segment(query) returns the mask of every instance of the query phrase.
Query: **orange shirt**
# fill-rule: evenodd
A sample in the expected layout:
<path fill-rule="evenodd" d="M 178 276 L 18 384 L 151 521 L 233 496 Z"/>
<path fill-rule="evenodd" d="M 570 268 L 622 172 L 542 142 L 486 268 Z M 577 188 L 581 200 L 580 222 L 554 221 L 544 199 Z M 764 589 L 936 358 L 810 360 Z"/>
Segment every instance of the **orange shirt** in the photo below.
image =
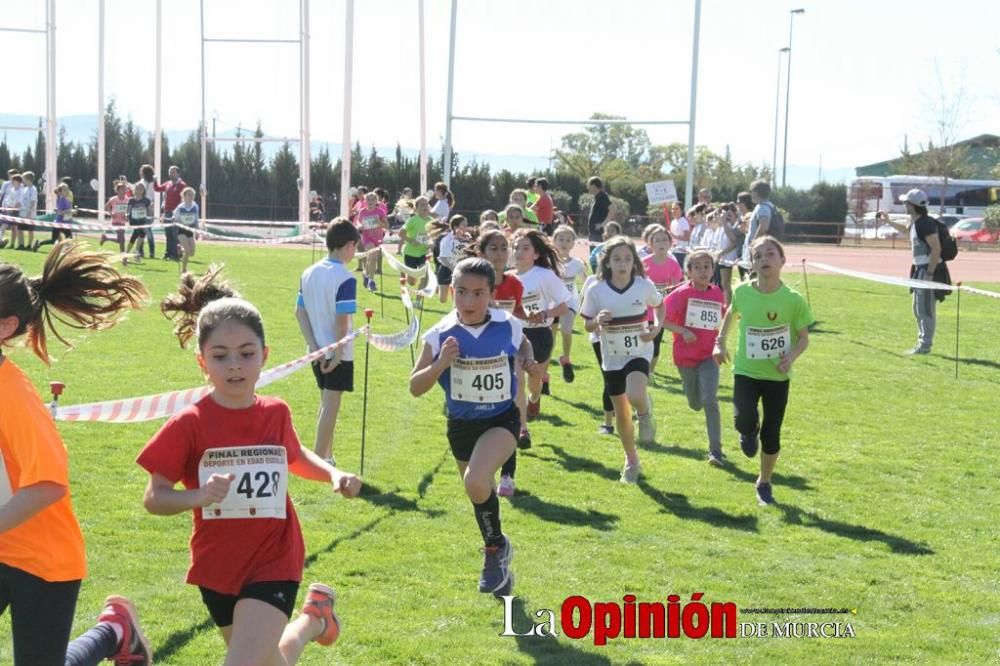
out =
<path fill-rule="evenodd" d="M 0 365 L 0 393 L 4 404 L 0 412 L 0 505 L 5 504 L 18 489 L 41 482 L 52 482 L 68 488 L 68 455 L 48 409 L 30 381 L 8 357 Z M 86 576 L 86 562 L 83 538 L 68 492 L 63 498 L 16 527 L 0 535 L 0 562 L 27 572 L 50 582 L 80 580 Z"/>

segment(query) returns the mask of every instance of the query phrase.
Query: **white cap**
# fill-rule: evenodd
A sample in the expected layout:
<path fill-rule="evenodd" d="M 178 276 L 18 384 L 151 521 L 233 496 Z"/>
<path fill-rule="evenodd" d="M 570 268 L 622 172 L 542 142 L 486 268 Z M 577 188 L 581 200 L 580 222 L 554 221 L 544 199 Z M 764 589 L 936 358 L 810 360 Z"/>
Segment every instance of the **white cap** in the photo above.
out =
<path fill-rule="evenodd" d="M 928 198 L 925 192 L 919 189 L 914 188 L 899 197 L 899 203 L 909 203 L 918 206 L 927 207 L 928 203 Z"/>

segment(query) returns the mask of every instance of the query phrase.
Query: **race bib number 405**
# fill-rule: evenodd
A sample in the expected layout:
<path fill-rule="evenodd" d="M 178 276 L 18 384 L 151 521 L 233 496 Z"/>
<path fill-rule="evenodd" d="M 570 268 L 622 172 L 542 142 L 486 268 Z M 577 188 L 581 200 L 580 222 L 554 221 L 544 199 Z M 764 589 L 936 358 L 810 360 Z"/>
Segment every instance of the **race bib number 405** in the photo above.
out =
<path fill-rule="evenodd" d="M 644 355 L 646 343 L 642 341 L 640 336 L 646 332 L 646 325 L 644 321 L 639 323 L 605 327 L 603 333 L 603 339 L 605 343 L 605 355 L 609 357 L 634 357 Z"/>
<path fill-rule="evenodd" d="M 692 298 L 688 300 L 686 313 L 685 324 L 686 327 L 706 330 L 717 330 L 721 322 L 721 317 L 722 305 L 717 302 Z"/>
<path fill-rule="evenodd" d="M 789 326 L 785 325 L 769 328 L 758 328 L 748 327 L 746 331 L 746 358 L 755 360 L 781 358 L 790 350 L 791 343 Z"/>
<path fill-rule="evenodd" d="M 506 354 L 488 358 L 457 358 L 451 366 L 450 384 L 452 400 L 480 403 L 498 403 L 511 399 L 511 379 L 509 362 Z"/>
<path fill-rule="evenodd" d="M 208 449 L 203 453 L 199 466 L 199 485 L 205 484 L 213 474 L 233 474 L 235 478 L 230 487 L 227 495 L 222 502 L 202 508 L 202 520 L 260 518 L 286 519 L 287 471 L 287 453 L 284 447 L 276 445 L 259 445 Z"/>

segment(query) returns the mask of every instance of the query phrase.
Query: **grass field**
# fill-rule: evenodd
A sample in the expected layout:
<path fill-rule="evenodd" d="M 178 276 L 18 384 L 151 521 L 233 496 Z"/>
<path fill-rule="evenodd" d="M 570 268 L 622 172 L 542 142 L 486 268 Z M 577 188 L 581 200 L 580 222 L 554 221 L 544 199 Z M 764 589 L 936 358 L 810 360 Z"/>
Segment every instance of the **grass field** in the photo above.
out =
<path fill-rule="evenodd" d="M 445 441 L 440 390 L 414 400 L 407 391 L 410 354 L 371 351 L 365 489 L 361 498 L 346 502 L 323 485 L 295 479 L 290 488 L 304 529 L 308 554 L 305 582 L 321 580 L 337 587 L 344 633 L 333 650 L 310 645 L 301 664 L 455 663 L 996 663 L 1000 656 L 1000 556 L 997 547 L 998 392 L 997 301 L 968 295 L 962 297 L 960 379 L 955 380 L 955 296 L 939 307 L 939 334 L 933 356 L 909 358 L 900 353 L 914 344 L 915 327 L 906 290 L 839 277 L 810 276 L 811 301 L 819 323 L 795 372 L 774 491 L 779 505 L 760 509 L 752 492 L 758 462 L 741 456 L 732 426 L 731 373 L 724 371 L 721 392 L 727 469 L 707 466 L 703 416 L 688 409 L 666 351 L 654 391 L 659 443 L 641 450 L 646 479 L 637 486 L 620 485 L 621 449 L 617 439 L 596 435 L 600 404 L 598 370 L 582 332 L 575 337 L 576 383 L 566 386 L 553 368 L 552 392 L 533 431 L 535 446 L 520 457 L 517 497 L 503 504 L 504 527 L 516 547 L 515 627 L 523 633 L 538 608 L 558 609 L 568 595 L 618 602 L 628 592 L 647 602 L 704 591 L 706 601 L 733 602 L 739 607 L 848 607 L 858 611 L 849 616 L 739 616 L 739 622 L 851 621 L 855 639 L 616 640 L 596 648 L 589 639 L 502 637 L 502 604 L 475 589 L 481 561 L 478 532 Z M 121 591 L 135 599 L 160 663 L 183 665 L 220 664 L 224 646 L 194 588 L 182 583 L 188 562 L 189 516 L 153 517 L 140 506 L 147 475 L 132 461 L 161 422 L 131 425 L 59 424 L 70 453 L 73 500 L 87 540 L 90 575 L 83 585 L 74 634 L 90 626 L 105 594 Z M 64 405 L 192 387 L 202 381 L 191 351 L 180 349 L 157 308 L 151 306 L 109 332 L 73 336 L 75 350 L 57 349 L 50 369 L 19 348 L 11 353 L 47 399 L 49 379 L 67 382 Z M 208 259 L 226 262 L 228 274 L 264 314 L 272 365 L 300 356 L 304 347 L 292 313 L 299 276 L 311 253 L 291 249 L 202 246 L 192 269 L 203 270 Z M 364 349 L 359 346 L 355 393 L 346 398 L 334 451 L 341 468 L 359 471 Z M 266 388 L 290 403 L 301 438 L 311 446 L 318 395 L 306 370 Z M 144 278 L 156 302 L 175 286 L 176 264 L 156 261 L 127 269 Z M 379 314 L 379 299 L 365 292 L 361 305 L 376 308 L 375 330 L 394 333 L 406 324 L 398 297 L 385 297 L 385 317 Z M 0 663 L 11 663 L 9 615 L 0 620 Z M 44 256 L 7 251 L 0 259 L 21 262 L 35 275 Z M 441 315 L 441 305 L 428 305 L 424 329 Z M 789 270 L 786 281 L 802 289 L 800 271 Z M 397 293 L 395 277 L 386 280 L 387 292 Z"/>

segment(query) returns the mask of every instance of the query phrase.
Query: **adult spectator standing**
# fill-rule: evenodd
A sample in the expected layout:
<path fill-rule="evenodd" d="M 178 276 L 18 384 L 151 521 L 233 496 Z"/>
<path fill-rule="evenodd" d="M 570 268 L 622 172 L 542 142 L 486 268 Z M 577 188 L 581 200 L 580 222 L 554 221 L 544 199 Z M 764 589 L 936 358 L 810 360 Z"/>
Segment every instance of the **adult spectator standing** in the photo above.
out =
<path fill-rule="evenodd" d="M 554 228 L 553 222 L 554 218 L 554 203 L 552 197 L 548 194 L 549 184 L 548 180 L 542 176 L 535 179 L 534 192 L 536 195 L 536 201 L 530 206 L 536 215 L 543 232 L 548 236 L 552 236 Z"/>
<path fill-rule="evenodd" d="M 742 250 L 742 263 L 750 265 L 750 248 L 758 236 L 770 235 L 770 225 L 775 212 L 774 206 L 769 199 L 771 192 L 770 184 L 762 179 L 751 182 L 750 191 L 751 199 L 754 206 L 750 219 L 749 226 Z"/>
<path fill-rule="evenodd" d="M 886 213 L 879 213 L 883 222 L 887 222 L 899 231 L 909 235 L 912 249 L 912 262 L 909 275 L 911 279 L 950 283 L 950 276 L 946 265 L 941 259 L 941 246 L 938 234 L 938 221 L 928 215 L 928 196 L 920 189 L 912 189 L 899 197 L 899 202 L 905 204 L 910 220 L 908 224 L 891 221 Z M 917 321 L 918 334 L 917 345 L 906 353 L 912 355 L 925 355 L 931 352 L 936 325 L 936 311 L 937 289 L 911 289 L 913 313 Z M 942 300 L 944 292 L 940 292 Z"/>
<path fill-rule="evenodd" d="M 669 229 L 670 234 L 673 240 L 672 253 L 674 257 L 683 268 L 690 244 L 691 232 L 691 226 L 688 220 L 685 216 L 682 203 L 678 201 L 674 201 L 670 207 L 671 219 Z"/>
<path fill-rule="evenodd" d="M 589 179 L 587 184 L 589 193 L 594 197 L 588 221 L 588 238 L 591 243 L 603 243 L 603 229 L 611 210 L 611 199 L 605 191 L 602 179 L 595 176 Z"/>
<path fill-rule="evenodd" d="M 169 181 L 159 184 L 153 181 L 153 188 L 158 192 L 165 192 L 165 200 L 163 204 L 164 222 L 172 222 L 173 212 L 181 203 L 183 190 L 189 186 L 181 178 L 179 166 L 170 166 L 168 170 Z M 166 245 L 164 259 L 179 261 L 178 244 L 178 232 L 175 227 L 171 226 L 165 229 Z"/>

